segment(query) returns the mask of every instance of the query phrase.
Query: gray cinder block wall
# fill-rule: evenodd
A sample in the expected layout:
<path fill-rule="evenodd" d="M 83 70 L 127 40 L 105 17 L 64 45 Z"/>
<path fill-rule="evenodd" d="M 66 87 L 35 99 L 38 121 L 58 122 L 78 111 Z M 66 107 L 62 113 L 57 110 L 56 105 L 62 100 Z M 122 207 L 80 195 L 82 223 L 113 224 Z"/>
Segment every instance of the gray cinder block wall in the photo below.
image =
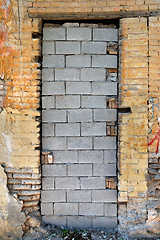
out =
<path fill-rule="evenodd" d="M 116 178 L 116 134 L 107 134 L 107 124 L 114 125 L 117 120 L 117 112 L 116 108 L 108 108 L 107 101 L 117 96 L 117 85 L 116 78 L 109 77 L 109 72 L 116 71 L 117 67 L 117 55 L 107 53 L 107 47 L 111 44 L 117 44 L 118 40 L 118 30 L 113 28 L 106 28 L 102 26 L 98 29 L 95 25 L 88 27 L 72 27 L 72 24 L 65 25 L 58 27 L 44 27 L 43 32 L 43 58 L 42 81 L 42 147 L 43 151 L 50 151 L 53 156 L 53 163 L 42 165 L 42 181 L 41 204 L 41 212 L 44 222 L 59 225 L 70 227 L 87 228 L 115 228 L 117 225 L 117 190 L 111 186 L 107 187 L 105 179 Z"/>

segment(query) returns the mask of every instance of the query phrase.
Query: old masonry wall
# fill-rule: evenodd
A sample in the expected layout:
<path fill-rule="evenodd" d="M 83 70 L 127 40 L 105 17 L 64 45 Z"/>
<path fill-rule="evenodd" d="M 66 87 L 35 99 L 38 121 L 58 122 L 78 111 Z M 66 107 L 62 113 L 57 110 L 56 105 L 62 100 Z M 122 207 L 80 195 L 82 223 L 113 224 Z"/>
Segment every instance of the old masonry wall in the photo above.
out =
<path fill-rule="evenodd" d="M 115 2 L 102 0 L 97 3 L 97 1 L 48 1 L 44 2 L 36 1 L 9 1 L 0 0 L 0 108 L 0 161 L 2 173 L 0 179 L 4 194 L 0 195 L 1 229 L 0 235 L 4 237 L 7 233 L 12 232 L 15 226 L 7 217 L 11 206 L 14 216 L 22 215 L 17 229 L 16 236 L 22 236 L 22 225 L 26 221 L 20 207 L 14 208 L 13 202 L 23 201 L 22 208 L 26 215 L 32 212 L 38 215 L 39 207 L 41 182 L 40 161 L 40 142 L 41 138 L 40 129 L 41 104 L 40 106 L 41 92 L 41 45 L 42 19 L 69 21 L 71 19 L 75 21 L 82 19 L 111 19 L 116 17 L 120 19 L 119 40 L 119 109 L 119 119 L 118 142 L 119 146 L 118 155 L 119 162 L 118 167 L 118 215 L 120 231 L 128 231 L 130 235 L 136 234 L 148 236 L 159 233 L 160 190 L 159 149 L 159 71 L 160 67 L 159 40 L 160 35 L 159 0 L 153 2 L 147 1 L 119 1 Z M 131 108 L 131 113 L 123 114 L 121 109 Z M 10 194 L 16 194 L 17 199 Z"/>

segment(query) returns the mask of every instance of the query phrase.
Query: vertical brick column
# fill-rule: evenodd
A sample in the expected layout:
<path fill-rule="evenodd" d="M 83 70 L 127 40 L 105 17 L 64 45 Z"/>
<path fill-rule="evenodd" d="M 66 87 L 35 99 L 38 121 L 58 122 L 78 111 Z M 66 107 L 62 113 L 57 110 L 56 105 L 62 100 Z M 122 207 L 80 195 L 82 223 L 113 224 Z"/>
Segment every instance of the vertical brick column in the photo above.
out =
<path fill-rule="evenodd" d="M 117 59 L 116 50 L 118 38 L 118 31 L 116 28 L 94 27 L 96 25 L 90 25 L 90 27 L 83 27 L 72 25 L 67 28 L 65 23 L 62 27 L 44 27 L 43 34 L 43 58 L 42 81 L 42 145 L 43 151 L 50 151 L 53 156 L 53 164 L 46 164 L 42 166 L 42 181 L 41 212 L 44 222 L 67 226 L 87 228 L 96 227 L 102 227 L 115 228 L 117 225 L 117 198 L 116 181 L 116 130 L 117 115 L 116 104 L 109 104 L 113 99 L 116 103 L 117 95 Z M 110 128 L 115 130 L 110 131 Z"/>
<path fill-rule="evenodd" d="M 146 207 L 147 179 L 146 179 L 148 163 L 147 141 L 148 131 L 148 56 L 148 37 L 147 18 L 130 18 L 128 19 L 122 19 L 120 23 L 120 76 L 119 95 L 119 107 L 124 108 L 131 107 L 131 113 L 125 114 L 119 114 L 119 200 L 119 218 L 120 228 L 127 227 L 137 223 L 137 221 L 144 224 L 147 212 Z"/>

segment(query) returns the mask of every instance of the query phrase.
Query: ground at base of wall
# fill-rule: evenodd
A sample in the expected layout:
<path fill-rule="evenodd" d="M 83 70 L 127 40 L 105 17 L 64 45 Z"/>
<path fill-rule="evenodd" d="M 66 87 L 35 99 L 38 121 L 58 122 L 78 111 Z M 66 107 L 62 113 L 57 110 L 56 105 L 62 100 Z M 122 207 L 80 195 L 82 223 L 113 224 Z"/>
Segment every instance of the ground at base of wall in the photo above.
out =
<path fill-rule="evenodd" d="M 160 240 L 160 236 L 158 237 L 137 238 L 137 237 L 132 238 L 128 237 L 126 233 L 120 234 L 117 229 L 115 230 L 87 230 L 75 229 L 73 228 L 69 229 L 52 225 L 48 224 L 44 224 L 39 227 L 35 228 L 30 228 L 30 230 L 25 234 L 23 236 L 20 240 L 69 240 L 84 240 L 82 239 L 91 240 L 105 239 L 108 240 L 146 240 L 148 239 L 153 240 L 155 239 Z"/>

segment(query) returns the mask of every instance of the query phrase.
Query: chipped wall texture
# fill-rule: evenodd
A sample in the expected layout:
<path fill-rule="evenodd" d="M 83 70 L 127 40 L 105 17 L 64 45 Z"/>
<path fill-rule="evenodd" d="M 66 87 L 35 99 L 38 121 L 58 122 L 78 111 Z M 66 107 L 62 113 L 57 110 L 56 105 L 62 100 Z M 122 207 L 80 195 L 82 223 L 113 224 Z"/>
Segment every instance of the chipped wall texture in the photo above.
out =
<path fill-rule="evenodd" d="M 127 229 L 132 235 L 133 229 L 136 234 L 149 236 L 147 232 L 158 232 L 159 227 L 160 197 L 160 163 L 159 142 L 160 134 L 159 123 L 160 119 L 159 112 L 160 105 L 159 98 L 159 81 L 160 57 L 159 53 L 160 5 L 160 0 L 136 0 L 129 1 L 125 0 L 111 1 L 71 1 L 30 1 L 0 0 L 0 164 L 4 167 L 7 177 L 10 194 L 16 193 L 19 199 L 23 200 L 23 210 L 27 215 L 30 211 L 36 212 L 39 208 L 40 190 L 40 119 L 41 115 L 40 111 L 41 59 L 41 37 L 43 19 L 68 21 L 70 19 L 77 21 L 81 19 L 105 19 L 120 18 L 119 55 L 119 108 L 131 108 L 131 113 L 126 114 L 120 113 L 118 138 L 119 146 L 118 154 L 119 160 L 118 176 L 119 180 L 118 188 L 119 192 L 118 198 L 119 208 L 118 214 L 119 222 L 119 229 L 122 231 Z M 6 177 L 3 171 L 0 177 L 0 184 L 9 197 L 9 201 L 5 194 L 1 194 L 0 199 L 1 212 L 0 219 L 8 214 L 10 208 L 15 202 L 6 188 Z M 15 228 L 14 224 L 5 218 L 2 222 L 4 227 L 3 235 Z M 14 210 L 16 215 L 21 214 L 21 208 Z M 23 195 L 18 189 L 23 189 Z M 25 221 L 23 217 L 21 223 Z"/>

